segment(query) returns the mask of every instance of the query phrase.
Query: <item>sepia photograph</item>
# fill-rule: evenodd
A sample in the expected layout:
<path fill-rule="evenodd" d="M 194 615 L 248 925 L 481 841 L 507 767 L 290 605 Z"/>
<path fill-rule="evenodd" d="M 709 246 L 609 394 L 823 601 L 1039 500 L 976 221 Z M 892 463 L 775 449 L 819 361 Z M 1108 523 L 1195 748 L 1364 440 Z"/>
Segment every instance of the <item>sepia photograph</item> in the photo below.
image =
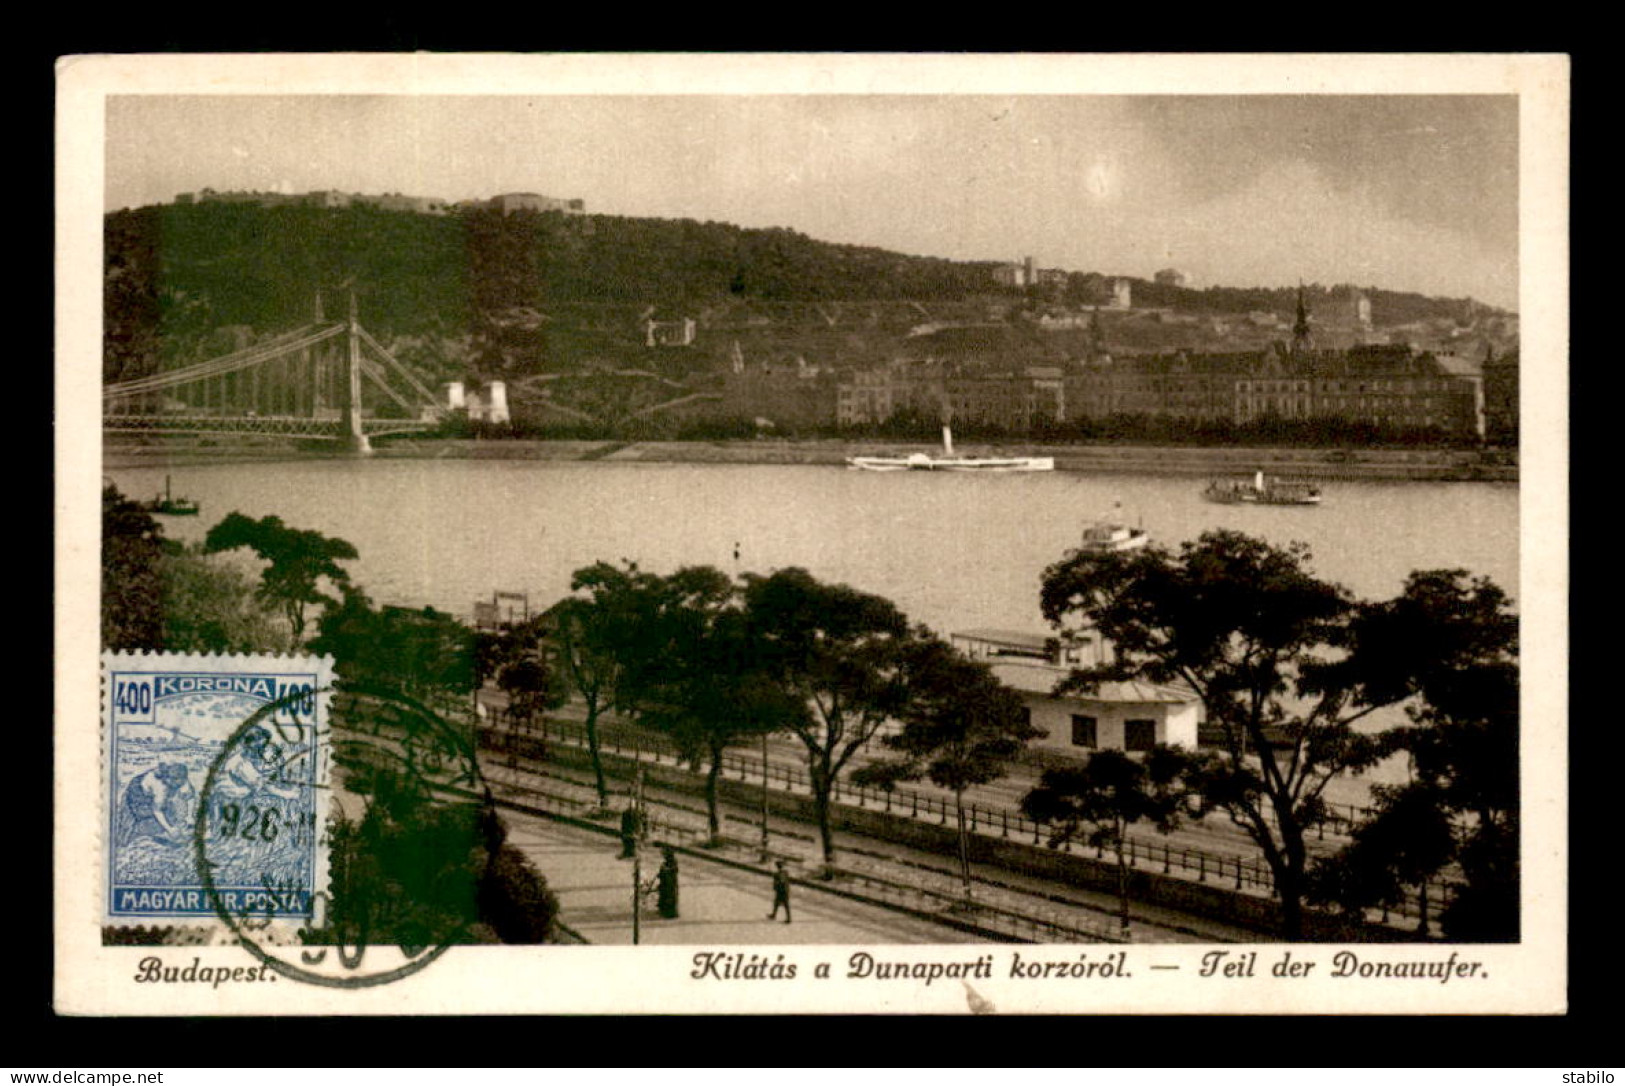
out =
<path fill-rule="evenodd" d="M 192 56 L 65 57 L 58 65 L 57 1005 L 67 1014 L 233 1014 L 298 1013 L 1563 1013 L 1567 938 L 1567 61 L 1543 56 L 626 55 Z"/>

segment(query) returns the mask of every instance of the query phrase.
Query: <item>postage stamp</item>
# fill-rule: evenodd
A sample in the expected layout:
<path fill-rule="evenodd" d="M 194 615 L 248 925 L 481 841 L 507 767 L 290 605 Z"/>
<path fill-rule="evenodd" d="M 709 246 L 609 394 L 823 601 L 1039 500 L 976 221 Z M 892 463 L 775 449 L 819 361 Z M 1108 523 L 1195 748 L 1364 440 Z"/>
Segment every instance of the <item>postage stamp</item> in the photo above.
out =
<path fill-rule="evenodd" d="M 312 657 L 239 656 L 109 653 L 103 656 L 105 770 L 104 819 L 105 922 L 112 926 L 165 922 L 203 922 L 222 917 L 302 923 L 311 918 L 316 895 L 324 889 L 327 865 L 323 834 L 328 795 L 327 690 L 331 680 L 330 661 Z"/>

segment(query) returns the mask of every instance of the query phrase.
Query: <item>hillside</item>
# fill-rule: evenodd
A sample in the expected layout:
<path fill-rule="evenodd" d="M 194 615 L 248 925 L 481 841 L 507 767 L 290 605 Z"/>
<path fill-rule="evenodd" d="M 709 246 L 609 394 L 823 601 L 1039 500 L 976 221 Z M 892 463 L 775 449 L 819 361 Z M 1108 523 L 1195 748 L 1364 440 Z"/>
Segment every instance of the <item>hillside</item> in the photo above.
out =
<path fill-rule="evenodd" d="M 644 319 L 696 318 L 700 333 L 690 352 L 658 352 L 662 376 L 679 381 L 722 371 L 737 351 L 753 359 L 798 356 L 832 367 L 865 364 L 887 356 L 921 327 L 1020 323 L 1019 352 L 1048 360 L 1074 353 L 1082 338 L 1064 314 L 1104 302 L 1111 281 L 1098 273 L 1074 273 L 1055 289 L 994 287 L 991 264 L 957 262 L 821 242 L 785 229 L 751 230 L 715 222 L 483 211 L 444 217 L 360 206 L 338 209 L 209 203 L 152 207 L 110 214 L 106 220 L 106 380 L 126 379 L 208 357 L 309 320 L 316 289 L 324 290 L 328 315 L 338 313 L 353 288 L 366 326 L 426 377 L 524 375 L 650 365 L 642 332 Z M 1295 303 L 1295 290 L 1215 287 L 1199 291 L 1132 279 L 1135 313 L 1113 313 L 1105 324 L 1111 348 L 1121 353 L 1188 347 L 1252 346 L 1276 337 Z M 1375 326 L 1460 329 L 1496 314 L 1464 301 L 1365 289 Z M 1309 304 L 1329 332 L 1353 299 L 1353 287 L 1306 288 Z"/>

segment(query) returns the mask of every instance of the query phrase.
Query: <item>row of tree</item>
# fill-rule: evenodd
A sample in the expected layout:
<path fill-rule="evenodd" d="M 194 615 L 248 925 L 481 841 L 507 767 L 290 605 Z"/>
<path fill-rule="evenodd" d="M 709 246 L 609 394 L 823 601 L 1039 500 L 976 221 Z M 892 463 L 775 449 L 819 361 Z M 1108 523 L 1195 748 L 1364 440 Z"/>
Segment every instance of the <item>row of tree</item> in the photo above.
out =
<path fill-rule="evenodd" d="M 838 780 L 888 724 L 897 725 L 884 739 L 892 757 L 865 765 L 855 779 L 890 786 L 899 780 L 928 777 L 956 794 L 963 827 L 965 790 L 999 777 L 1027 739 L 1035 736 L 1018 697 L 995 680 L 990 670 L 961 656 L 928 630 L 911 624 L 894 603 L 843 585 L 823 583 L 799 567 L 733 580 L 713 567 L 686 567 L 664 577 L 628 564 L 598 563 L 575 573 L 572 596 L 506 635 L 485 669 L 509 695 L 522 720 L 573 695 L 585 709 L 585 730 L 600 803 L 609 803 L 598 732 L 603 714 L 612 710 L 667 736 L 704 776 L 709 829 L 713 839 L 721 833 L 717 786 L 726 751 L 771 733 L 792 735 L 803 747 L 824 863 L 831 867 L 836 858 L 831 805 Z M 969 887 L 968 855 L 961 848 L 961 868 Z"/>

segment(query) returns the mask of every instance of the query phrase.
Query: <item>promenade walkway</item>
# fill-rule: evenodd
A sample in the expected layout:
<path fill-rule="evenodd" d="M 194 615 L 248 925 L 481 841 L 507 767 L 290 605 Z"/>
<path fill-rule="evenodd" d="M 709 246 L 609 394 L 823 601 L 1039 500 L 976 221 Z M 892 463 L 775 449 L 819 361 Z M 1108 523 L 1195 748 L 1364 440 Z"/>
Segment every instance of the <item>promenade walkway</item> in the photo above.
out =
<path fill-rule="evenodd" d="M 838 831 L 841 877 L 834 885 L 810 876 L 821 865 L 812 827 L 775 818 L 771 842 L 773 857 L 786 859 L 799 883 L 793 893 L 799 929 L 803 908 L 818 923 L 873 925 L 887 918 L 877 942 L 952 942 L 996 939 L 1043 943 L 1120 941 L 1115 897 L 1074 887 L 1059 888 L 1041 879 L 973 864 L 977 910 L 961 910 L 961 887 L 950 861 L 936 854 Z M 579 821 L 597 802 L 587 775 L 549 765 L 546 773 L 508 767 L 502 759 L 482 757 L 485 774 L 511 826 L 555 826 L 569 831 L 567 847 L 513 841 L 533 857 L 563 900 L 567 889 L 576 907 L 607 911 L 589 913 L 589 921 L 614 916 L 630 928 L 631 863 L 618 860 L 619 840 L 609 823 L 562 824 L 545 818 L 544 811 Z M 652 786 L 644 791 L 654 829 L 642 876 L 650 880 L 659 864 L 657 843 L 679 844 L 685 916 L 691 876 L 704 872 L 706 920 L 744 918 L 747 942 L 844 942 L 839 931 L 811 927 L 788 934 L 764 919 L 771 903 L 768 864 L 760 862 L 756 813 L 723 803 L 724 835 L 737 844 L 716 850 L 692 847 L 704 838 L 704 813 L 691 797 Z M 1257 934 L 1236 926 L 1134 902 L 1132 942 L 1231 942 L 1256 940 Z M 611 804 L 618 809 L 629 800 L 619 781 Z M 724 905 L 710 896 L 725 885 L 734 892 Z M 741 914 L 740 893 L 756 903 Z M 758 916 L 769 931 L 754 933 Z"/>
<path fill-rule="evenodd" d="M 730 947 L 758 945 L 841 944 L 949 944 L 981 941 L 975 935 L 874 905 L 800 885 L 792 887 L 792 923 L 767 920 L 773 897 L 767 873 L 738 868 L 686 854 L 679 856 L 679 917 L 671 920 L 659 918 L 652 900 L 645 899 L 638 926 L 638 942 L 643 945 Z M 560 921 L 586 942 L 596 945 L 632 945 L 632 861 L 618 859 L 618 838 L 547 818 L 510 810 L 503 813 L 510 829 L 509 840 L 537 865 L 560 900 Z M 652 880 L 660 858 L 659 848 L 644 847 L 641 876 Z"/>

